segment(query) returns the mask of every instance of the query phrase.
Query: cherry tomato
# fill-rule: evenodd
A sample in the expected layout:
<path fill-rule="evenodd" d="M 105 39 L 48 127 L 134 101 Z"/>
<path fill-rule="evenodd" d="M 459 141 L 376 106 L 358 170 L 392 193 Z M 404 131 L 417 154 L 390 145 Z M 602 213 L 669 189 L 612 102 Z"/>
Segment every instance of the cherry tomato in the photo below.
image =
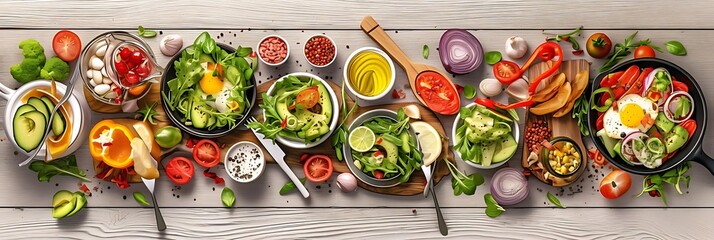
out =
<path fill-rule="evenodd" d="M 194 146 L 193 151 L 193 157 L 196 162 L 200 165 L 204 167 L 208 168 L 216 166 L 219 162 L 220 156 L 220 150 L 218 146 L 214 141 L 207 139 L 202 139 Z"/>
<path fill-rule="evenodd" d="M 126 61 L 129 60 L 129 59 L 132 54 L 132 53 L 131 49 L 127 48 L 122 48 L 122 49 L 119 54 L 121 58 L 122 61 Z"/>
<path fill-rule="evenodd" d="M 631 179 L 630 174 L 620 169 L 616 169 L 611 172 L 601 181 L 600 186 L 600 192 L 605 198 L 610 199 L 614 199 L 619 197 L 623 195 L 630 189 L 631 185 Z"/>
<path fill-rule="evenodd" d="M 514 62 L 504 60 L 499 62 L 494 65 L 493 69 L 495 77 L 500 81 L 503 81 L 503 79 L 507 79 L 514 75 L 520 74 L 519 73 L 519 66 Z"/>
<path fill-rule="evenodd" d="M 194 175 L 194 166 L 191 161 L 184 157 L 175 157 L 169 161 L 165 168 L 165 171 L 170 180 L 175 183 L 181 185 L 188 183 Z"/>
<path fill-rule="evenodd" d="M 296 97 L 296 104 L 300 104 L 302 105 L 307 109 L 314 107 L 318 102 L 320 98 L 320 97 L 317 86 L 313 86 L 299 92 L 297 96 Z"/>
<path fill-rule="evenodd" d="M 417 93 L 425 102 L 432 111 L 443 114 L 454 114 L 459 111 L 460 103 L 460 98 L 456 90 L 449 81 L 448 79 L 436 72 L 432 71 L 426 71 L 418 74 L 416 81 L 416 89 Z"/>
<path fill-rule="evenodd" d="M 383 179 L 384 177 L 384 173 L 380 170 L 375 170 L 374 173 L 374 177 L 378 179 Z"/>
<path fill-rule="evenodd" d="M 139 82 L 139 76 L 135 73 L 131 72 L 128 72 L 125 76 L 126 82 L 130 85 L 138 84 Z"/>
<path fill-rule="evenodd" d="M 143 61 L 143 56 L 142 52 L 137 50 L 132 53 L 129 59 L 130 62 L 136 65 L 138 65 L 142 63 Z"/>
<path fill-rule="evenodd" d="M 635 49 L 634 56 L 635 59 L 640 58 L 653 58 L 656 56 L 655 51 L 652 47 L 644 45 L 640 46 L 639 46 Z"/>
<path fill-rule="evenodd" d="M 303 168 L 305 176 L 307 179 L 313 182 L 323 182 L 327 180 L 331 177 L 333 171 L 333 167 L 332 160 L 328 156 L 324 155 L 313 155 L 308 158 L 305 162 Z"/>
<path fill-rule="evenodd" d="M 697 126 L 696 121 L 691 119 L 689 119 L 680 123 L 680 126 L 686 129 L 689 134 L 689 139 L 691 139 L 696 130 Z"/>
<path fill-rule="evenodd" d="M 150 68 L 147 64 L 144 64 L 137 66 L 135 69 L 136 74 L 141 78 L 143 78 L 147 77 L 150 73 Z"/>
<path fill-rule="evenodd" d="M 588 39 L 586 43 L 586 49 L 589 55 L 594 58 L 603 58 L 607 56 L 611 50 L 612 46 L 612 42 L 610 38 L 606 34 L 602 33 L 593 33 Z"/>
<path fill-rule="evenodd" d="M 127 65 L 123 62 L 115 62 L 115 68 L 117 72 L 120 76 L 122 76 L 128 73 L 128 70 Z"/>
<path fill-rule="evenodd" d="M 73 32 L 65 30 L 61 30 L 54 36 L 52 44 L 53 49 L 55 53 L 58 57 L 64 61 L 69 62 L 73 61 L 78 58 L 82 47 L 81 41 L 79 37 Z"/>

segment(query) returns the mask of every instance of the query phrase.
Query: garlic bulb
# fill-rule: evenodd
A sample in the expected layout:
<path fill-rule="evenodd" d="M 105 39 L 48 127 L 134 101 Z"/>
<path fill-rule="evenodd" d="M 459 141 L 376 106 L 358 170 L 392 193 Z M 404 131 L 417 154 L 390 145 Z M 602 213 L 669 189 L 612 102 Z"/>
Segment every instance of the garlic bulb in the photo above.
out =
<path fill-rule="evenodd" d="M 356 190 L 357 186 L 357 181 L 355 177 L 350 173 L 340 173 L 336 179 L 337 184 L 338 188 L 344 192 L 351 192 Z"/>
<path fill-rule="evenodd" d="M 178 51 L 180 51 L 183 45 L 183 40 L 181 36 L 176 34 L 166 35 L 161 41 L 160 44 L 160 49 L 162 53 L 166 56 L 171 56 L 175 55 Z"/>
<path fill-rule="evenodd" d="M 526 53 L 528 49 L 528 47 L 526 41 L 521 37 L 517 36 L 513 36 L 509 38 L 508 38 L 505 44 L 505 52 L 508 57 L 514 59 L 519 59 L 523 57 Z"/>
<path fill-rule="evenodd" d="M 479 85 L 479 90 L 487 97 L 493 97 L 499 95 L 502 91 L 502 84 L 497 80 L 492 78 L 488 78 L 482 80 Z"/>
<path fill-rule="evenodd" d="M 505 90 L 508 95 L 517 100 L 525 100 L 528 96 L 528 91 L 529 85 L 526 77 L 524 76 L 510 84 Z"/>

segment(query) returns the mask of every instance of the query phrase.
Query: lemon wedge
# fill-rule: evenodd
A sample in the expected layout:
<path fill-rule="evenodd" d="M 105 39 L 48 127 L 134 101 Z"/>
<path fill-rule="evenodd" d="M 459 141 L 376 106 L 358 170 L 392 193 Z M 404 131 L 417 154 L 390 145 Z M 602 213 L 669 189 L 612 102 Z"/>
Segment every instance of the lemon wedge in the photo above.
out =
<path fill-rule="evenodd" d="M 417 135 L 420 147 L 423 154 L 423 159 L 424 165 L 430 165 L 437 160 L 441 153 L 442 149 L 442 142 L 441 137 L 437 130 L 429 124 L 423 121 L 418 121 L 416 122 L 412 122 L 411 126 Z"/>

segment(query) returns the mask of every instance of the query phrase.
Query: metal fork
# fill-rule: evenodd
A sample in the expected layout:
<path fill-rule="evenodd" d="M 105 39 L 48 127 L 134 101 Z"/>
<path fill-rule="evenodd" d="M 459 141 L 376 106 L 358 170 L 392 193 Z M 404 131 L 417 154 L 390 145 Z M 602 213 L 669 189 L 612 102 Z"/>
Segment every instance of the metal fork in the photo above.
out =
<path fill-rule="evenodd" d="M 159 231 L 164 231 L 167 227 L 158 206 L 154 192 L 155 186 L 155 179 L 147 179 L 142 177 L 142 180 L 145 185 L 149 191 L 150 191 L 157 224 L 157 227 Z M 156 160 L 152 158 L 152 160 L 157 167 L 159 165 L 158 164 Z"/>
<path fill-rule="evenodd" d="M 49 127 L 53 120 L 54 116 L 62 105 L 72 96 L 75 83 L 79 77 L 77 73 L 80 71 L 76 71 L 70 79 L 69 83 L 66 87 L 65 92 L 62 97 L 55 106 L 52 112 L 50 112 L 49 117 L 47 121 L 47 126 L 44 133 L 43 137 L 39 145 L 33 150 L 29 154 L 28 158 L 19 164 L 20 167 L 24 166 L 31 162 L 37 155 L 42 147 L 44 146 L 47 139 L 48 135 L 52 128 Z M 52 82 L 53 86 L 56 83 Z"/>

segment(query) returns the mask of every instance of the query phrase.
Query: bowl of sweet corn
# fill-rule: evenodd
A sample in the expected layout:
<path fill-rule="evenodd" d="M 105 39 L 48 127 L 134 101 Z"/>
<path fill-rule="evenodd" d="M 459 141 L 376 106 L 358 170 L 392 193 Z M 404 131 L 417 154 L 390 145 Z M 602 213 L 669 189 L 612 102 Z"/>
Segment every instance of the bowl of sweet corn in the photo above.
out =
<path fill-rule="evenodd" d="M 549 145 L 542 148 L 541 158 L 542 164 L 549 173 L 554 176 L 560 178 L 566 178 L 572 176 L 582 167 L 582 151 L 575 141 L 567 137 L 556 137 L 549 141 Z"/>

